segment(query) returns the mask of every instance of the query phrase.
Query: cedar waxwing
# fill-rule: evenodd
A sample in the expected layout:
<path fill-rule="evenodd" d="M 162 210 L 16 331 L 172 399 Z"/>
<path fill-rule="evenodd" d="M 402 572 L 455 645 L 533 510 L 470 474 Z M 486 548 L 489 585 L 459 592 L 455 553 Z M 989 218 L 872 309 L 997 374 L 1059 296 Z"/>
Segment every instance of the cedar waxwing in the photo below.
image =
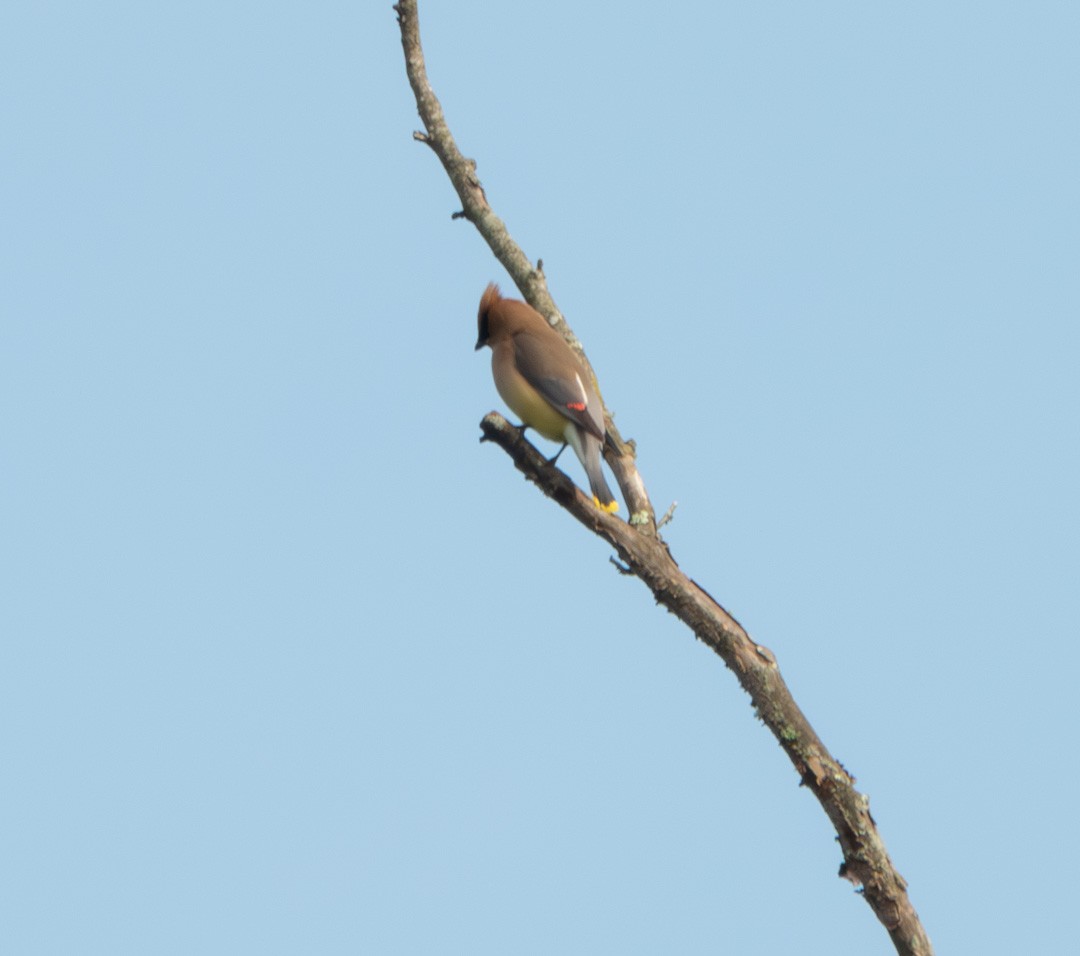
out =
<path fill-rule="evenodd" d="M 604 477 L 601 466 L 601 450 L 606 432 L 602 402 L 583 364 L 561 335 L 535 310 L 525 302 L 502 298 L 498 285 L 491 283 L 485 291 L 479 305 L 477 350 L 488 344 L 492 349 L 492 372 L 498 392 L 509 407 L 525 424 L 549 439 L 571 445 L 585 470 L 595 502 L 604 512 L 613 513 L 619 507 Z"/>

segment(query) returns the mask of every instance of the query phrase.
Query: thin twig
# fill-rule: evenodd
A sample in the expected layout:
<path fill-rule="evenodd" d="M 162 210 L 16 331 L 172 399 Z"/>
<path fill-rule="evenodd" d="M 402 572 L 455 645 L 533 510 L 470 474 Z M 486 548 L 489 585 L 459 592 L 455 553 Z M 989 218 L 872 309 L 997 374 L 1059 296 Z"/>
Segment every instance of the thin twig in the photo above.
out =
<path fill-rule="evenodd" d="M 673 501 L 662 517 L 657 523 L 657 529 L 658 531 L 673 520 L 673 517 L 678 505 L 678 501 Z"/>

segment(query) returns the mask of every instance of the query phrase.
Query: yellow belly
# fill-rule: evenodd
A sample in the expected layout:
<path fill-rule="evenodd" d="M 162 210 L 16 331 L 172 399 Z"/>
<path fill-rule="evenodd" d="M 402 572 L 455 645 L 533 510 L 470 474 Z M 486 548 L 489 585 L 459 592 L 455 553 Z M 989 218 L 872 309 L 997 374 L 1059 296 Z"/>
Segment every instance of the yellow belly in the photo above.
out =
<path fill-rule="evenodd" d="M 497 356 L 493 356 L 493 376 L 499 394 L 513 412 L 520 417 L 523 423 L 534 429 L 546 438 L 555 441 L 564 441 L 564 433 L 570 420 L 547 402 L 539 392 L 531 386 L 511 364 L 496 361 Z"/>

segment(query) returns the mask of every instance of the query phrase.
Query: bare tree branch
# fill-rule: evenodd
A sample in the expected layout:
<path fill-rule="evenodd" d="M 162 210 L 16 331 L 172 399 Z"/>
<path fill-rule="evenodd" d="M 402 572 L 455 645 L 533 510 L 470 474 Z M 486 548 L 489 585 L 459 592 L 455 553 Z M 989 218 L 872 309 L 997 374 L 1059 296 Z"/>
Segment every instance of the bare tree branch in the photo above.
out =
<path fill-rule="evenodd" d="M 404 0 L 393 7 L 398 15 L 407 73 L 426 133 L 414 133 L 414 137 L 430 146 L 440 160 L 462 203 L 463 210 L 454 217 L 466 218 L 473 223 L 498 260 L 506 269 L 526 300 L 563 335 L 585 364 L 602 396 L 596 376 L 583 349 L 548 292 L 541 260 L 534 266 L 511 237 L 506 226 L 491 208 L 476 173 L 476 162 L 460 152 L 447 124 L 439 101 L 429 83 L 420 42 L 416 0 Z M 607 440 L 605 457 L 614 473 L 630 512 L 630 521 L 645 534 L 656 534 L 655 513 L 636 465 L 634 443 L 622 438 L 606 407 Z"/>
<path fill-rule="evenodd" d="M 802 783 L 814 793 L 837 832 L 844 859 L 839 874 L 862 888 L 864 897 L 887 930 L 900 956 L 932 956 L 932 947 L 907 894 L 906 883 L 893 866 L 870 812 L 868 798 L 855 789 L 855 780 L 829 752 L 798 707 L 781 676 L 773 652 L 752 640 L 739 623 L 706 591 L 682 571 L 656 531 L 655 515 L 633 461 L 633 449 L 619 438 L 606 450 L 632 511 L 629 524 L 602 511 L 500 414 L 492 412 L 481 421 L 482 441 L 491 441 L 507 451 L 519 471 L 617 552 L 619 570 L 639 577 L 665 607 L 689 626 L 697 637 L 721 657 L 750 697 L 757 715 L 769 728 L 796 769 Z M 420 43 L 416 0 L 402 0 L 396 6 L 409 78 L 426 131 L 415 136 L 435 150 L 463 203 L 463 216 L 473 222 L 527 299 L 580 349 L 548 293 L 541 266 L 534 269 L 489 205 L 476 174 L 476 163 L 460 155 L 427 77 Z"/>

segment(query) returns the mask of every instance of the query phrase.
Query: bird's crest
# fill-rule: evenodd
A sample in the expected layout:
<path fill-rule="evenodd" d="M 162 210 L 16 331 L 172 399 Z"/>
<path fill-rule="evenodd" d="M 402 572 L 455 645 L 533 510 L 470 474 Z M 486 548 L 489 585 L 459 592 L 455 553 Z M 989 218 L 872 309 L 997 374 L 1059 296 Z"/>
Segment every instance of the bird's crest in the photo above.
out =
<path fill-rule="evenodd" d="M 494 283 L 489 283 L 482 296 L 478 310 L 478 338 L 476 346 L 477 350 L 489 342 L 490 335 L 490 312 L 502 299 L 498 285 Z"/>
<path fill-rule="evenodd" d="M 502 299 L 501 293 L 498 284 L 491 282 L 487 287 L 484 292 L 480 301 L 479 310 L 479 315 L 482 317 Z"/>

